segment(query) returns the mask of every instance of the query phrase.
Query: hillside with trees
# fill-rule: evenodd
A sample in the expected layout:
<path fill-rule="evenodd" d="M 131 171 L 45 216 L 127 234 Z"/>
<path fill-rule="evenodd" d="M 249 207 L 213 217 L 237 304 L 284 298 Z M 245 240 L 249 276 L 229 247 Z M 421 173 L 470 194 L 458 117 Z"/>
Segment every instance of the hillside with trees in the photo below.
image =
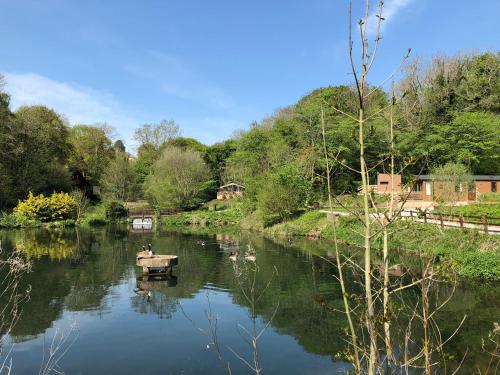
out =
<path fill-rule="evenodd" d="M 106 124 L 70 125 L 63 115 L 43 106 L 27 106 L 11 111 L 9 94 L 2 89 L 0 97 L 0 210 L 8 212 L 31 193 L 35 195 L 79 190 L 96 203 L 101 199 L 119 201 L 148 200 L 151 206 L 160 209 L 193 209 L 214 198 L 217 187 L 232 181 L 246 187 L 244 207 L 247 212 L 259 211 L 267 222 L 282 221 L 307 207 L 324 205 L 327 195 L 326 169 L 323 144 L 324 135 L 327 153 L 331 161 L 329 174 L 335 194 L 349 194 L 357 192 L 360 186 L 359 175 L 352 170 L 359 169 L 359 143 L 355 121 L 341 113 L 353 113 L 357 104 L 353 86 L 342 85 L 316 89 L 288 107 L 277 110 L 273 115 L 252 124 L 248 130 L 238 132 L 233 138 L 208 146 L 194 139 L 181 137 L 181 128 L 173 121 L 162 121 L 156 124 L 146 124 L 136 130 L 137 153 L 133 155 L 127 152 L 122 141 L 113 138 Z M 500 55 L 494 51 L 475 55 L 466 54 L 450 57 L 435 57 L 428 65 L 416 60 L 407 65 L 395 88 L 401 99 L 395 107 L 395 158 L 398 165 L 406 165 L 405 174 L 429 173 L 433 168 L 452 162 L 462 164 L 473 174 L 500 174 Z M 366 127 L 365 142 L 367 165 L 375 166 L 370 172 L 370 179 L 387 169 L 389 137 L 387 125 L 391 96 L 383 87 L 370 87 L 366 102 Z"/>

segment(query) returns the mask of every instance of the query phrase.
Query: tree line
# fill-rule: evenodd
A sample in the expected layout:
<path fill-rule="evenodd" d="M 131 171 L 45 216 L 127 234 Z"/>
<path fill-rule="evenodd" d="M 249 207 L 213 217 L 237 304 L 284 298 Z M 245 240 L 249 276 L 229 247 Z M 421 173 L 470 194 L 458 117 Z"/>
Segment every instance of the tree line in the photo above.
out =
<path fill-rule="evenodd" d="M 223 183 L 234 182 L 244 185 L 246 189 L 244 206 L 249 212 L 257 210 L 270 221 L 285 219 L 302 207 L 320 205 L 327 199 L 327 174 L 336 193 L 355 193 L 360 186 L 359 175 L 352 170 L 359 170 L 359 143 L 355 121 L 341 114 L 355 112 L 357 104 L 353 86 L 343 85 L 316 89 L 291 106 L 277 110 L 273 115 L 252 124 L 248 130 L 238 132 L 230 139 L 208 146 L 194 139 L 182 137 L 180 128 L 173 120 L 144 125 L 134 132 L 138 147 L 136 156 L 128 154 L 122 140 L 112 141 L 112 129 L 105 124 L 71 126 L 63 116 L 44 106 L 24 106 L 14 111 L 9 108 L 9 94 L 0 88 L 0 210 L 10 209 L 30 193 L 39 194 L 80 189 L 91 197 L 99 186 L 102 196 L 122 201 L 146 199 L 157 209 L 192 209 L 215 197 L 216 189 Z M 500 57 L 498 53 L 486 53 L 434 58 L 428 65 L 416 60 L 406 66 L 405 72 L 395 86 L 402 98 L 394 108 L 395 158 L 399 164 L 409 165 L 404 172 L 410 174 L 428 173 L 433 168 L 450 162 L 464 164 L 472 174 L 500 174 Z M 386 169 L 390 139 L 386 125 L 391 96 L 382 87 L 369 87 L 366 103 L 366 126 L 365 143 L 367 164 L 375 167 L 370 172 L 370 179 Z M 326 171 L 323 136 L 331 163 Z"/>

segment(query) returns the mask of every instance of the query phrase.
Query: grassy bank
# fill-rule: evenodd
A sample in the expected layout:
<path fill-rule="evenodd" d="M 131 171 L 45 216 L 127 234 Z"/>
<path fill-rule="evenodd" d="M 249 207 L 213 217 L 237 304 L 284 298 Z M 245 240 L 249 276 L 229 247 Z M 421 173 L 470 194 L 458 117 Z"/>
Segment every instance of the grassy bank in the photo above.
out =
<path fill-rule="evenodd" d="M 189 226 L 212 227 L 235 226 L 239 226 L 243 217 L 240 205 L 233 205 L 221 211 L 210 210 L 201 210 L 185 212 L 161 218 L 161 222 L 168 227 L 182 227 Z"/>
<path fill-rule="evenodd" d="M 467 221 L 477 222 L 481 222 L 481 217 L 486 216 L 490 224 L 500 225 L 500 202 L 498 203 L 479 203 L 471 204 L 463 206 L 442 206 L 436 207 L 433 211 L 433 213 L 441 213 L 445 215 L 463 215 L 464 217 L 476 217 L 479 219 L 468 218 Z"/>
<path fill-rule="evenodd" d="M 27 218 L 22 216 L 11 213 L 0 213 L 0 229 L 7 229 L 30 228 L 39 228 L 43 227 L 50 228 L 55 228 L 72 227 L 76 225 L 75 220 L 71 219 L 58 220 L 47 222 L 43 222 L 38 220 L 32 219 Z"/>
<path fill-rule="evenodd" d="M 473 230 L 442 229 L 435 225 L 404 221 L 400 221 L 393 227 L 389 242 L 390 249 L 399 249 L 414 252 L 421 252 L 428 255 L 437 255 L 442 259 L 452 262 L 459 274 L 463 276 L 480 278 L 485 279 L 500 280 L 500 236 L 483 234 Z M 317 211 L 307 213 L 291 221 L 283 223 L 264 229 L 266 233 L 277 235 L 297 235 L 313 237 L 333 238 L 332 220 L 327 219 L 326 214 Z M 359 246 L 363 246 L 363 239 L 359 234 L 362 230 L 362 224 L 354 218 L 344 217 L 337 220 L 337 237 L 340 242 Z M 382 245 L 382 237 L 377 235 L 374 239 L 374 246 L 380 249 Z"/>
<path fill-rule="evenodd" d="M 500 236 L 483 234 L 473 230 L 441 229 L 436 225 L 402 221 L 395 224 L 390 237 L 389 248 L 439 256 L 443 261 L 451 262 L 460 275 L 470 277 L 483 279 L 500 280 Z M 333 223 L 324 212 L 316 211 L 307 212 L 289 221 L 264 228 L 256 213 L 244 217 L 239 207 L 231 207 L 221 211 L 196 211 L 183 213 L 162 219 L 163 223 L 169 227 L 194 227 L 215 228 L 230 225 L 278 236 L 304 236 L 312 238 L 333 239 Z M 362 246 L 363 238 L 358 234 L 362 232 L 362 223 L 351 217 L 343 217 L 336 220 L 337 238 L 341 243 L 356 246 Z M 382 237 L 374 237 L 374 247 L 379 250 L 382 246 Z"/>

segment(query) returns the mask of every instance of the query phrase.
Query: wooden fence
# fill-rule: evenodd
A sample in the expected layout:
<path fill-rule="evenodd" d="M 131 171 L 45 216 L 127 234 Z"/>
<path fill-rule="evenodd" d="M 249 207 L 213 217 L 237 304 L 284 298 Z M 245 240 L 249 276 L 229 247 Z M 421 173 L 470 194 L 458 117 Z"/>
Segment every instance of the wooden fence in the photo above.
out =
<path fill-rule="evenodd" d="M 441 227 L 458 227 L 462 229 L 471 228 L 471 224 L 487 233 L 492 232 L 500 232 L 500 217 L 489 217 L 485 215 L 481 216 L 471 216 L 436 213 L 436 214 L 424 211 L 414 211 L 410 210 L 408 211 L 401 211 L 400 216 L 406 218 L 411 218 L 423 220 L 424 223 L 433 222 L 433 223 L 437 222 Z M 449 224 L 453 222 L 453 226 Z"/>
<path fill-rule="evenodd" d="M 173 215 L 179 212 L 179 210 L 161 210 L 147 209 L 144 209 L 140 210 L 128 210 L 128 216 L 131 217 L 147 217 L 162 216 L 166 216 Z"/>

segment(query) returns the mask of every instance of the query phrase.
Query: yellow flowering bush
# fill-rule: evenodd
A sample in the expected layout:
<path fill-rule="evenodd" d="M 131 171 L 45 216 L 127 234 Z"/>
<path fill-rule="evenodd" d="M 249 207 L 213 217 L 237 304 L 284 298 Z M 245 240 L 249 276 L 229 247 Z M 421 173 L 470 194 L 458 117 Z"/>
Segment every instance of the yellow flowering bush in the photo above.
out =
<path fill-rule="evenodd" d="M 67 219 L 74 217 L 77 204 L 76 200 L 69 194 L 65 193 L 53 193 L 51 196 L 47 197 L 42 194 L 35 196 L 30 192 L 28 197 L 24 200 L 19 202 L 14 211 L 17 215 L 32 219 L 43 221 L 50 221 Z"/>

